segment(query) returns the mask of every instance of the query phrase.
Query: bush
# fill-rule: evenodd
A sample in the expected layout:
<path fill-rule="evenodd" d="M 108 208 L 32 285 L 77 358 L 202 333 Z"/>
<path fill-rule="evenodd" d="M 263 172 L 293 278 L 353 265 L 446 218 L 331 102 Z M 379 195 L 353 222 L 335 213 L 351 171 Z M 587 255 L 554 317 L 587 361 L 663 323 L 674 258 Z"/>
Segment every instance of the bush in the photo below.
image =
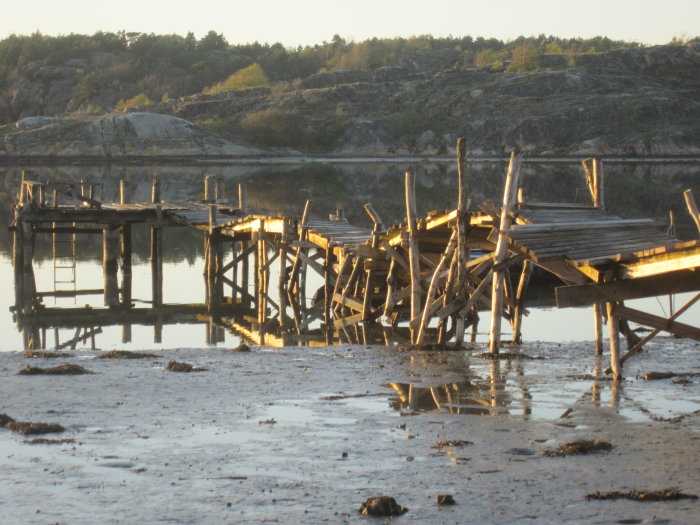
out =
<path fill-rule="evenodd" d="M 269 80 L 260 65 L 255 63 L 237 71 L 231 75 L 224 81 L 203 89 L 203 94 L 214 94 L 227 91 L 253 88 L 258 87 L 269 87 Z"/>
<path fill-rule="evenodd" d="M 115 105 L 115 109 L 125 111 L 130 108 L 151 105 L 152 101 L 143 93 L 141 93 L 127 100 L 122 99 Z"/>
<path fill-rule="evenodd" d="M 301 116 L 296 112 L 272 108 L 247 114 L 241 121 L 241 126 L 244 136 L 252 142 L 269 146 L 290 146 L 295 147 L 303 145 L 306 137 L 304 126 L 300 124 Z"/>

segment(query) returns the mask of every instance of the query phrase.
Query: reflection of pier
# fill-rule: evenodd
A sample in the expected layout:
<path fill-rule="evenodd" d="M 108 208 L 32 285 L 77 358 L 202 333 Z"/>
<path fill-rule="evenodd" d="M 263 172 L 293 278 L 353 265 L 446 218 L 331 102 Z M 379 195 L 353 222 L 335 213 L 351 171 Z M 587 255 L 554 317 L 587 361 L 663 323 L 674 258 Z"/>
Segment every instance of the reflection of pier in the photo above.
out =
<path fill-rule="evenodd" d="M 236 205 L 226 203 L 217 180 L 206 178 L 203 201 L 161 202 L 159 180 L 153 182 L 151 203 L 129 203 L 123 185 L 119 204 L 98 202 L 88 189 L 74 185 L 23 181 L 13 220 L 16 311 L 25 320 L 42 312 L 38 299 L 49 294 L 81 294 L 81 289 L 36 293 L 32 264 L 33 246 L 38 235 L 102 235 L 105 316 L 115 318 L 133 312 L 131 287 L 132 225 L 143 224 L 150 228 L 150 253 L 152 280 L 151 314 L 164 311 L 162 288 L 162 229 L 189 226 L 204 235 L 206 304 L 201 306 L 213 325 L 223 325 L 258 344 L 355 343 L 390 341 L 403 337 L 408 342 L 463 343 L 468 329 L 475 335 L 481 309 L 491 309 L 490 350 L 499 352 L 502 318 L 512 324 L 514 343 L 520 339 L 525 294 L 533 266 L 552 274 L 564 284 L 557 295 L 560 306 L 595 305 L 596 348 L 602 349 L 602 317 L 609 318 L 611 365 L 616 377 L 620 376 L 619 330 L 627 337 L 633 353 L 641 344 L 628 327 L 629 321 L 700 340 L 700 330 L 675 320 L 690 304 L 666 319 L 625 307 L 623 300 L 700 289 L 700 244 L 696 241 L 683 243 L 645 219 L 630 220 L 605 214 L 602 163 L 595 158 L 584 162 L 592 204 L 528 202 L 519 190 L 520 156 L 513 154 L 507 173 L 502 207 L 484 201 L 475 209 L 469 207 L 464 141 L 459 144 L 457 209 L 430 213 L 424 220 L 417 217 L 414 175 L 406 173 L 406 223 L 386 230 L 377 211 L 369 203 L 365 207 L 373 225 L 372 230 L 355 227 L 345 219 L 341 210 L 324 220 L 312 217 L 312 203 L 308 201 L 300 218 L 256 212 L 248 208 L 245 187 L 240 186 Z M 247 310 L 251 316 L 226 323 L 229 308 Z"/>

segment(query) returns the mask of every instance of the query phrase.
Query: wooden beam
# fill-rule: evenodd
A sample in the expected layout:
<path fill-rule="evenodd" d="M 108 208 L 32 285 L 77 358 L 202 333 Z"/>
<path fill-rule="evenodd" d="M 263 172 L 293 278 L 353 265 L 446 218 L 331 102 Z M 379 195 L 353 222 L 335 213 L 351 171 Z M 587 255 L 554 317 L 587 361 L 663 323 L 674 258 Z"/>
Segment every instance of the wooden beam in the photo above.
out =
<path fill-rule="evenodd" d="M 633 322 L 659 330 L 668 332 L 675 336 L 688 338 L 700 341 L 700 329 L 686 324 L 674 321 L 658 316 L 627 307 L 616 305 L 613 312 L 616 317 L 626 319 Z"/>
<path fill-rule="evenodd" d="M 610 302 L 695 291 L 700 290 L 700 271 L 692 270 L 681 270 L 673 272 L 634 279 L 625 279 L 599 284 L 591 283 L 591 284 L 557 287 L 555 291 L 556 303 L 558 308 L 584 306 L 595 303 Z"/>
<path fill-rule="evenodd" d="M 621 359 L 621 364 L 636 353 L 643 348 L 642 347 L 662 331 L 661 329 L 655 329 L 638 342 L 631 348 L 628 351 Z M 681 308 L 676 311 L 672 316 L 668 318 L 668 321 L 672 321 L 684 313 L 700 299 L 700 293 L 698 293 Z M 610 373 L 612 368 L 609 368 L 605 373 Z"/>

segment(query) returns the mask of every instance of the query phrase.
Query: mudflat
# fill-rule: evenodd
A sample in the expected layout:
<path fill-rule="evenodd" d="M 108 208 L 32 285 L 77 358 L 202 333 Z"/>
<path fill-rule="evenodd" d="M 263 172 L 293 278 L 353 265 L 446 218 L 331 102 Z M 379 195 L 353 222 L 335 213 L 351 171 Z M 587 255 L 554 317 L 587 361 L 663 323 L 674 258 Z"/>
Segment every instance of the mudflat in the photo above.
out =
<path fill-rule="evenodd" d="M 78 363 L 94 373 L 80 376 L 16 375 L 29 361 L 19 352 L 0 352 L 0 412 L 17 420 L 60 424 L 66 431 L 35 441 L 0 427 L 0 499 L 5 523 L 358 523 L 378 522 L 357 512 L 370 497 L 390 496 L 407 512 L 393 518 L 398 523 L 697 523 L 700 501 L 690 498 L 635 500 L 624 498 L 586 499 L 591 494 L 651 492 L 700 496 L 700 386 L 697 343 L 660 337 L 641 358 L 626 363 L 626 380 L 618 385 L 595 375 L 608 364 L 594 357 L 590 344 L 525 343 L 520 351 L 536 359 L 490 361 L 476 357 L 485 350 L 480 344 L 461 352 L 405 350 L 378 346 L 309 347 L 277 349 L 253 346 L 248 353 L 221 347 L 161 351 L 146 359 L 98 359 L 99 351 L 76 351 L 71 358 L 30 360 L 36 367 Z M 542 452 L 582 440 L 607 442 L 611 447 L 582 447 L 580 454 L 549 457 Z M 690 374 L 686 382 L 642 380 L 645 372 L 671 370 Z M 166 370 L 170 360 L 185 361 L 203 372 L 179 375 Z M 451 496 L 455 505 L 437 504 Z"/>

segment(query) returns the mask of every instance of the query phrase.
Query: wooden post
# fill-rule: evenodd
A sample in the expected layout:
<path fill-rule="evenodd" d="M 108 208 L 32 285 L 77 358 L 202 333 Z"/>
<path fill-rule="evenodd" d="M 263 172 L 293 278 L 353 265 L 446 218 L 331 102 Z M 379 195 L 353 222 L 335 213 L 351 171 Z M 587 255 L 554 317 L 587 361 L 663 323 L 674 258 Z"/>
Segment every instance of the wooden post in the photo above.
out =
<path fill-rule="evenodd" d="M 593 176 L 595 192 L 593 206 L 605 211 L 604 189 L 603 164 L 601 158 L 593 158 Z"/>
<path fill-rule="evenodd" d="M 282 229 L 280 237 L 278 254 L 279 266 L 278 291 L 279 321 L 280 327 L 284 327 L 286 320 L 286 305 L 287 301 L 286 292 L 286 271 L 287 267 L 286 258 L 286 244 L 288 240 L 287 222 L 285 220 L 282 225 Z"/>
<path fill-rule="evenodd" d="M 247 186 L 243 183 L 238 183 L 238 196 L 239 208 L 243 214 L 248 214 L 247 199 Z"/>
<path fill-rule="evenodd" d="M 416 236 L 417 232 L 415 188 L 415 175 L 410 172 L 405 172 L 405 190 L 407 221 L 409 236 L 408 254 L 409 258 L 411 291 L 410 313 L 411 331 L 411 341 L 416 342 L 418 331 L 413 325 L 414 321 L 418 320 L 420 313 L 421 298 L 419 256 Z"/>
<path fill-rule="evenodd" d="M 588 158 L 581 161 L 586 175 L 586 179 L 591 195 L 593 206 L 605 211 L 604 194 L 604 186 L 603 167 L 602 160 L 598 158 Z"/>
<path fill-rule="evenodd" d="M 21 250 L 22 272 L 22 302 L 24 311 L 31 311 L 32 307 L 34 303 L 36 288 L 33 269 L 34 238 L 35 236 L 32 223 L 23 222 L 17 226 L 22 228 L 22 246 Z"/>
<path fill-rule="evenodd" d="M 610 338 L 610 360 L 612 373 L 615 381 L 622 379 L 621 372 L 620 349 L 619 324 L 618 319 L 613 313 L 615 304 L 609 301 L 606 305 Z"/>
<path fill-rule="evenodd" d="M 126 183 L 122 178 L 119 182 L 119 194 L 120 204 L 126 204 L 127 202 L 126 187 Z"/>
<path fill-rule="evenodd" d="M 524 260 L 523 266 L 515 298 L 516 303 L 515 307 L 513 323 L 513 333 L 512 342 L 518 344 L 522 343 L 522 320 L 524 305 L 524 297 L 532 271 L 532 262 L 529 260 Z"/>
<path fill-rule="evenodd" d="M 223 186 L 223 182 L 221 176 L 215 176 L 214 199 L 216 203 L 224 201 Z"/>
<path fill-rule="evenodd" d="M 261 325 L 265 322 L 267 313 L 268 274 L 267 261 L 267 247 L 265 242 L 264 227 L 261 222 L 258 232 L 257 249 L 258 254 L 257 261 L 257 268 L 258 306 L 258 321 Z"/>
<path fill-rule="evenodd" d="M 325 327 L 328 328 L 331 326 L 331 314 L 330 310 L 331 304 L 331 296 L 332 292 L 331 283 L 333 248 L 329 247 L 326 249 L 323 268 L 324 272 L 324 294 L 323 319 Z"/>
<path fill-rule="evenodd" d="M 162 267 L 162 229 L 160 225 L 162 218 L 162 209 L 159 203 L 161 202 L 160 183 L 160 178 L 153 178 L 152 187 L 151 202 L 157 204 L 156 209 L 156 226 L 151 229 L 151 252 L 150 256 L 151 260 L 152 280 L 152 304 L 154 308 L 162 305 L 162 288 L 163 284 Z"/>
<path fill-rule="evenodd" d="M 208 216 L 209 226 L 205 238 L 206 255 L 205 258 L 205 274 L 206 278 L 208 310 L 211 314 L 219 304 L 221 299 L 219 292 L 217 273 L 220 266 L 219 250 L 218 243 L 215 237 L 216 215 L 216 207 L 210 203 L 208 210 Z"/>
<path fill-rule="evenodd" d="M 600 303 L 593 303 L 594 323 L 595 351 L 596 355 L 603 355 L 603 305 Z"/>
<path fill-rule="evenodd" d="M 249 292 L 249 261 L 250 255 L 248 254 L 243 257 L 241 268 L 241 288 L 247 293 L 243 297 L 243 303 L 246 307 L 250 308 L 251 304 L 249 298 L 251 295 Z M 249 246 L 249 241 L 241 241 L 241 250 L 245 252 Z"/>
<path fill-rule="evenodd" d="M 132 227 L 130 223 L 125 223 L 121 229 L 121 241 L 120 252 L 122 272 L 122 305 L 127 308 L 131 306 L 132 290 Z M 119 194 L 120 204 L 127 204 L 126 184 L 123 179 L 119 183 Z M 130 342 L 131 339 L 131 330 L 129 325 L 128 336 Z"/>
<path fill-rule="evenodd" d="M 508 241 L 504 232 L 510 229 L 512 221 L 511 215 L 514 205 L 518 187 L 522 155 L 512 152 L 506 177 L 498 240 L 495 255 L 495 264 L 503 262 L 507 255 Z M 492 286 L 491 325 L 489 342 L 490 352 L 496 355 L 499 351 L 501 332 L 501 315 L 503 306 L 504 280 L 504 271 L 493 269 L 494 275 Z"/>
<path fill-rule="evenodd" d="M 103 229 L 103 264 L 104 286 L 104 304 L 111 308 L 118 306 L 119 302 L 118 269 L 118 259 L 120 251 L 120 231 L 118 226 L 112 226 Z"/>
<path fill-rule="evenodd" d="M 700 213 L 697 206 L 691 189 L 684 190 L 684 196 L 688 210 L 697 227 L 699 234 L 700 232 Z"/>
<path fill-rule="evenodd" d="M 204 200 L 207 204 L 208 203 L 212 202 L 213 198 L 212 197 L 213 191 L 211 179 L 211 176 L 208 175 L 204 177 Z"/>

